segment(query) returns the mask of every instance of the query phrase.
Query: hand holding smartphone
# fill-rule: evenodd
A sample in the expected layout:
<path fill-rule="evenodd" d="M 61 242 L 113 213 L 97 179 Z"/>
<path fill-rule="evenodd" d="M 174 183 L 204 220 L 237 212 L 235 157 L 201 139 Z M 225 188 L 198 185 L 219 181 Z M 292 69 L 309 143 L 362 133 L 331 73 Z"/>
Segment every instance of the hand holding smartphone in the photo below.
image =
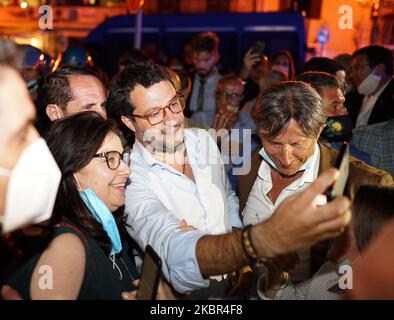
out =
<path fill-rule="evenodd" d="M 336 161 L 335 166 L 339 171 L 339 175 L 337 180 L 335 181 L 333 185 L 328 188 L 325 193 L 327 197 L 327 201 L 332 201 L 335 197 L 343 195 L 345 189 L 349 174 L 349 143 L 343 143 Z"/>
<path fill-rule="evenodd" d="M 253 46 L 252 49 L 252 53 L 254 54 L 259 53 L 257 54 L 262 54 L 265 48 L 265 43 L 264 43 L 260 41 L 256 41 Z"/>

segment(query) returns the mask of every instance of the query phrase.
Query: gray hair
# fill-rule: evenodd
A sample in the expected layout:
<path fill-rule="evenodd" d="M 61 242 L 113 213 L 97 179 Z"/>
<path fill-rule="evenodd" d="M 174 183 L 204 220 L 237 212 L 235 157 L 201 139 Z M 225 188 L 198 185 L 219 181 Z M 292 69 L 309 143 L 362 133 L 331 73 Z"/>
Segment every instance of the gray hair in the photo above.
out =
<path fill-rule="evenodd" d="M 321 98 L 317 92 L 309 85 L 303 82 L 297 81 L 285 81 L 267 88 L 258 98 L 252 110 L 252 117 L 258 129 L 262 129 L 268 132 L 267 138 L 272 139 L 283 133 L 289 126 L 291 119 L 294 119 L 300 127 L 305 136 L 310 137 L 318 137 L 320 129 L 325 123 L 326 119 L 326 115 L 323 108 Z"/>

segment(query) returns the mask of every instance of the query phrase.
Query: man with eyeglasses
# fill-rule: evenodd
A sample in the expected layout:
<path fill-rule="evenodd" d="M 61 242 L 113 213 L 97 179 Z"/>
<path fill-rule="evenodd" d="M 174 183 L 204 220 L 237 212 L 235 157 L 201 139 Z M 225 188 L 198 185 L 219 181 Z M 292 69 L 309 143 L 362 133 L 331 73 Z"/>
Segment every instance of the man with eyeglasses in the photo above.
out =
<path fill-rule="evenodd" d="M 244 113 L 240 112 L 241 102 L 243 99 L 244 85 L 242 80 L 236 74 L 229 74 L 222 77 L 217 84 L 216 93 L 216 97 L 217 113 L 212 127 L 216 132 L 216 139 L 225 163 L 225 167 L 233 190 L 237 192 L 237 185 L 236 176 L 233 171 L 233 167 L 241 167 L 243 161 L 242 157 L 244 156 L 248 158 L 252 149 L 251 138 L 247 140 L 248 146 L 244 145 L 243 140 L 244 129 L 250 129 L 244 126 L 246 118 Z"/>
<path fill-rule="evenodd" d="M 350 77 L 356 90 L 349 93 L 346 97 L 345 106 L 352 118 L 354 127 L 357 128 L 364 126 L 387 121 L 394 118 L 394 91 L 393 68 L 393 55 L 390 50 L 381 46 L 374 45 L 359 49 L 353 53 L 351 64 L 351 73 Z"/>
<path fill-rule="evenodd" d="M 126 191 L 127 230 L 143 250 L 149 243 L 163 260 L 162 273 L 178 293 L 187 294 L 198 289 L 204 289 L 194 296 L 199 298 L 222 297 L 227 293 L 227 281 L 222 275 L 242 268 L 249 264 L 299 249 L 338 233 L 349 222 L 350 216 L 347 212 L 350 203 L 342 197 L 323 207 L 315 207 L 313 199 L 335 180 L 337 170 L 329 171 L 305 192 L 284 202 L 269 222 L 240 230 L 231 231 L 233 227 L 242 227 L 238 215 L 238 200 L 230 189 L 216 143 L 203 129 L 184 129 L 183 102 L 171 84 L 169 76 L 160 66 L 148 62 L 128 67 L 117 74 L 111 83 L 108 103 L 129 129 L 135 133 L 136 139 L 131 156 L 131 182 Z M 186 220 L 190 227 L 181 229 L 182 220 Z M 211 277 L 217 275 L 221 281 L 217 281 Z M 294 210 L 300 214 L 294 215 Z"/>
<path fill-rule="evenodd" d="M 144 249 L 149 242 L 156 249 L 161 257 L 166 257 L 168 249 L 173 254 L 172 250 L 166 247 L 173 245 L 165 239 L 166 230 L 161 230 L 163 224 L 162 219 L 166 219 L 169 211 L 179 219 L 203 232 L 218 234 L 231 231 L 233 227 L 242 227 L 238 212 L 238 199 L 232 190 L 225 174 L 222 159 L 214 141 L 205 130 L 184 128 L 184 98 L 174 90 L 167 71 L 157 65 L 146 63 L 129 67 L 116 75 L 111 86 L 108 105 L 117 112 L 123 122 L 135 135 L 136 139 L 131 158 L 131 183 L 127 190 L 126 209 L 129 213 L 128 222 L 133 228 L 128 230 Z M 186 239 L 183 248 L 177 248 L 181 254 L 178 259 L 182 260 L 184 255 L 190 255 L 190 245 Z M 189 271 L 177 268 L 163 273 L 170 278 L 172 272 L 184 273 Z M 226 288 L 223 281 L 216 288 L 223 295 Z M 178 291 L 184 292 L 186 290 L 180 286 L 175 281 L 174 285 Z M 156 230 L 158 235 L 152 235 Z M 223 280 L 220 275 L 217 280 Z M 139 228 L 146 231 L 142 233 Z"/>
<path fill-rule="evenodd" d="M 222 77 L 219 81 L 216 88 L 216 101 L 217 111 L 216 115 L 215 120 L 212 126 L 215 130 L 225 129 L 230 130 L 232 129 L 238 120 L 238 112 L 240 108 L 243 97 L 244 86 L 242 80 L 235 75 L 230 74 Z"/>

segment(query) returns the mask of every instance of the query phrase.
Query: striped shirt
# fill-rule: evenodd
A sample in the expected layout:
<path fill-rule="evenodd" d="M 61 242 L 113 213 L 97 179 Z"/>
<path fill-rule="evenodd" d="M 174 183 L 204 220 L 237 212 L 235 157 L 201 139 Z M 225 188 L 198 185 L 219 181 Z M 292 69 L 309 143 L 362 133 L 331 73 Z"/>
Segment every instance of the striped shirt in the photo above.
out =
<path fill-rule="evenodd" d="M 292 282 L 290 277 L 280 290 L 278 290 L 273 300 L 335 300 L 339 299 L 344 291 L 340 288 L 339 284 L 342 276 L 346 276 L 346 271 L 351 265 L 349 260 L 346 260 L 340 264 L 338 264 L 328 261 L 322 265 L 320 269 L 314 274 L 312 278 L 296 285 Z M 258 281 L 257 290 L 259 298 L 265 300 L 272 300 L 264 295 L 265 281 L 265 275 L 261 275 Z"/>

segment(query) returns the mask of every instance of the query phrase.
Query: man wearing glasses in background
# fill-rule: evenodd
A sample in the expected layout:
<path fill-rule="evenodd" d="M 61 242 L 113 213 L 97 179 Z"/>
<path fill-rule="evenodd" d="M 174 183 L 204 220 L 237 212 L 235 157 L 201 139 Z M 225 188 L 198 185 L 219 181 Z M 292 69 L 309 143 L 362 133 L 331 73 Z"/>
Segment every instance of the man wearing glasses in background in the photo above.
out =
<path fill-rule="evenodd" d="M 219 81 L 217 85 L 216 92 L 216 101 L 217 111 L 216 115 L 215 120 L 212 126 L 215 130 L 225 129 L 229 130 L 233 129 L 239 118 L 239 111 L 243 97 L 244 86 L 242 80 L 235 75 L 230 74 L 222 77 Z"/>
<path fill-rule="evenodd" d="M 232 169 L 241 167 L 244 160 L 249 158 L 252 150 L 256 147 L 256 143 L 252 139 L 253 129 L 257 128 L 250 116 L 249 109 L 245 112 L 241 111 L 241 103 L 243 99 L 244 87 L 243 80 L 234 74 L 229 74 L 222 77 L 217 84 L 216 93 L 216 97 L 217 113 L 212 127 L 216 132 L 217 142 L 226 165 L 226 170 L 233 190 L 237 192 L 237 183 L 236 176 L 237 172 Z M 250 138 L 246 139 L 247 134 Z"/>

